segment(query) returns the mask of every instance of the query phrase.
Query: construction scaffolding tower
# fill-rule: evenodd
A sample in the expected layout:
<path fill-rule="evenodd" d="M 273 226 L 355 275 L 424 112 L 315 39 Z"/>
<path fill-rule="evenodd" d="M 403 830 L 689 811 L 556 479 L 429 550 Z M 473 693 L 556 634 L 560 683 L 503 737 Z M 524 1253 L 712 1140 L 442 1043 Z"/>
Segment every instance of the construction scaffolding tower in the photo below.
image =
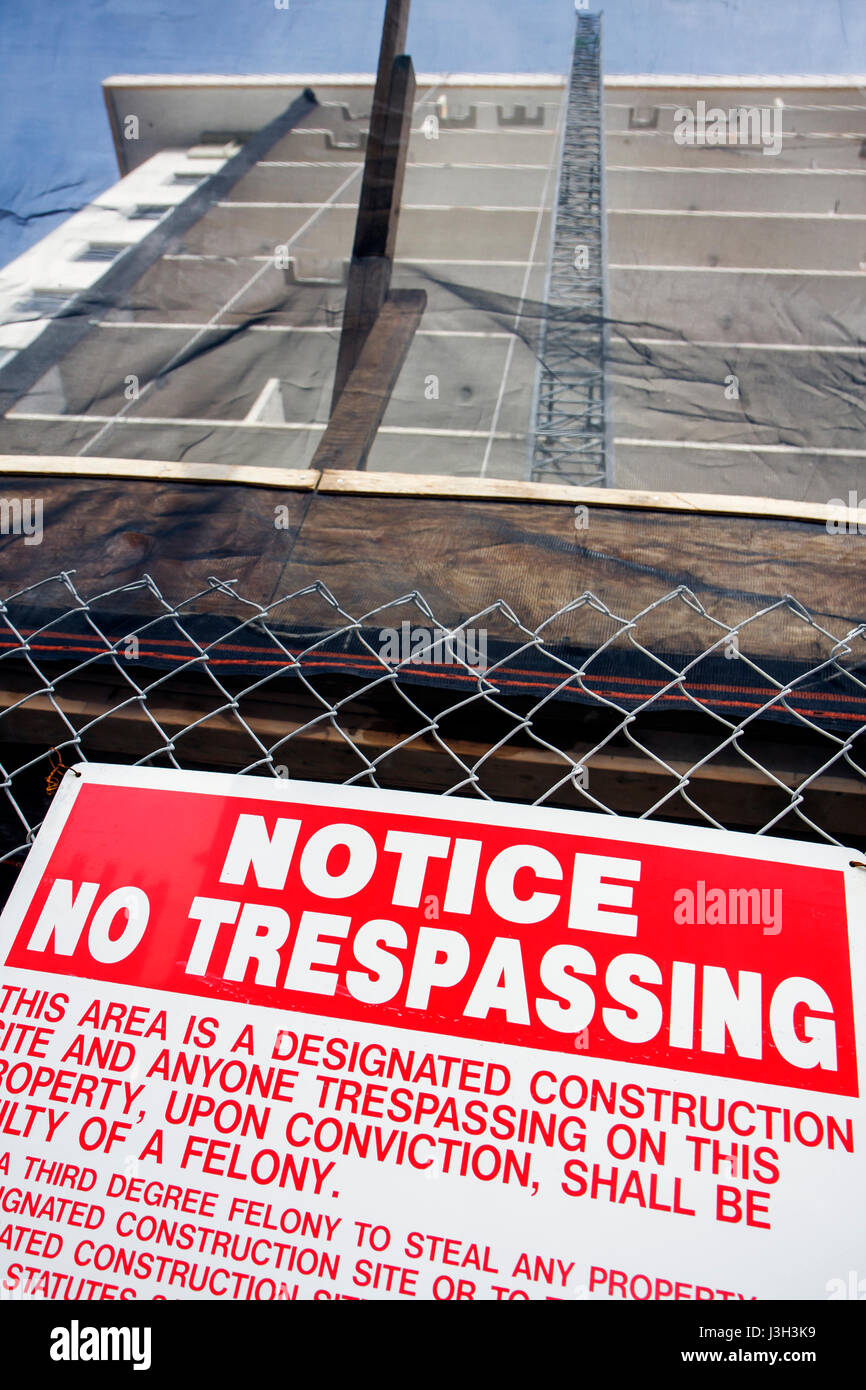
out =
<path fill-rule="evenodd" d="M 566 110 L 548 277 L 539 335 L 536 398 L 531 442 L 530 475 L 533 480 L 592 486 L 612 484 L 612 458 L 607 417 L 605 375 L 606 343 L 606 239 L 605 230 L 603 94 L 601 55 L 601 15 L 579 15 Z"/>

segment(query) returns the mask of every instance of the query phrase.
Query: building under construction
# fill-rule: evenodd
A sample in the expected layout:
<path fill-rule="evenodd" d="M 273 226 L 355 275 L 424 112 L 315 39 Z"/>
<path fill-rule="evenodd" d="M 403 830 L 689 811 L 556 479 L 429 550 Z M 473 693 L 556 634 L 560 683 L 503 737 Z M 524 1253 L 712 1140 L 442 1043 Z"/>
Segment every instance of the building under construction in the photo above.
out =
<path fill-rule="evenodd" d="M 6 805 L 0 851 L 12 876 L 64 767 L 81 759 L 242 771 L 549 804 L 859 844 L 864 775 L 862 460 L 866 104 L 861 79 L 642 77 L 604 79 L 600 18 L 579 13 L 571 63 L 563 74 L 417 74 L 404 51 L 408 5 L 388 0 L 379 73 L 254 77 L 110 76 L 103 85 L 120 181 L 0 273 L 0 445 L 4 478 L 0 748 Z"/>

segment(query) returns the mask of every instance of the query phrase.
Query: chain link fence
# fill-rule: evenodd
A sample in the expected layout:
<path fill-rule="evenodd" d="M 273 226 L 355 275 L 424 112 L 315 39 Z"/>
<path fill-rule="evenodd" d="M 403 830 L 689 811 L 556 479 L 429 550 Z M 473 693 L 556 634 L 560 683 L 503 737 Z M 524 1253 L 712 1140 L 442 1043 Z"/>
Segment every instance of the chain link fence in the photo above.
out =
<path fill-rule="evenodd" d="M 423 790 L 663 819 L 866 847 L 861 811 L 866 793 L 864 625 L 833 632 L 790 595 L 765 605 L 734 624 L 720 620 L 686 586 L 675 587 L 638 612 L 614 612 L 595 592 L 580 593 L 532 628 L 502 599 L 456 624 L 440 622 L 420 592 L 406 593 L 366 613 L 350 612 L 326 586 L 316 583 L 262 606 L 219 579 L 179 602 L 168 598 L 150 577 L 98 593 L 82 593 L 73 573 L 61 573 L 9 596 L 0 605 L 0 866 L 8 889 L 65 770 L 83 759 Z"/>

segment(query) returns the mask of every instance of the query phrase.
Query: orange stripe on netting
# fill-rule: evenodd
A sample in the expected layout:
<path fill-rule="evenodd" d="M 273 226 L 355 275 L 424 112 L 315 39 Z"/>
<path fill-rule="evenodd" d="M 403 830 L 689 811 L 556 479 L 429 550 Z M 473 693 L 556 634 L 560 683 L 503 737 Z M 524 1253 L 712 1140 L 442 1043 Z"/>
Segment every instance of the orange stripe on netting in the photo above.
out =
<path fill-rule="evenodd" d="M 310 664 L 323 664 L 327 662 L 347 666 L 367 666 L 371 671 L 382 670 L 384 659 L 365 654 L 313 653 L 310 648 L 288 649 L 284 660 L 269 660 L 260 656 L 261 647 L 245 646 L 233 642 L 229 644 L 231 650 L 250 653 L 259 657 L 257 664 L 275 666 L 298 664 L 306 655 L 310 654 Z M 429 663 L 418 663 L 419 668 L 426 672 L 445 673 L 453 679 L 473 681 L 479 678 L 471 673 L 452 669 L 453 663 Z M 636 685 L 654 686 L 653 678 L 633 676 L 611 676 L 593 672 L 593 680 L 599 684 L 613 684 L 624 681 Z M 248 664 L 237 658 L 210 655 L 207 650 L 200 655 L 190 656 L 186 664 L 204 660 L 223 665 L 241 665 Z M 519 682 L 529 687 L 551 689 L 555 684 L 568 683 L 573 677 L 551 677 L 533 681 L 529 674 Z M 709 682 L 697 682 L 700 690 L 731 694 L 741 693 L 741 686 Z M 152 638 L 151 643 L 175 647 L 189 646 L 180 639 Z M 851 697 L 839 697 L 830 692 L 812 691 L 811 697 L 819 700 L 834 701 Z M 112 648 L 79 647 L 77 651 L 108 655 L 119 654 Z M 755 695 L 771 696 L 780 692 L 771 687 L 753 687 Z M 62 651 L 68 648 L 40 645 L 33 650 Z M 160 656 L 155 646 L 144 649 L 145 655 Z M 505 667 L 504 672 L 520 674 L 519 668 Z M 0 640 L 0 646 L 8 645 L 13 650 L 16 644 Z M 65 635 L 48 631 L 46 635 L 55 637 Z M 662 698 L 689 698 L 666 696 Z M 621 696 L 623 692 L 610 692 Z M 124 637 L 117 642 L 130 640 Z"/>
<path fill-rule="evenodd" d="M 755 710 L 759 707 L 757 701 L 715 699 L 711 703 L 682 693 L 662 692 L 656 698 L 724 708 Z M 497 684 L 520 688 L 551 690 L 556 684 L 567 685 L 572 678 L 535 680 L 518 672 L 513 675 L 496 675 Z M 342 667 L 355 668 L 367 661 L 372 671 L 382 671 L 382 663 L 376 658 L 326 653 L 312 658 L 310 665 L 336 664 Z M 445 672 L 450 679 L 477 683 L 482 677 L 469 672 L 453 671 L 447 666 L 435 666 L 431 663 L 422 669 L 419 665 L 417 674 Z M 189 657 L 184 666 L 202 663 L 249 667 L 251 663 L 244 658 L 213 657 L 206 654 Z M 635 691 L 609 690 L 604 695 L 584 685 L 587 694 L 602 698 L 619 698 L 633 700 L 640 698 Z M 630 677 L 609 677 L 598 675 L 595 681 L 611 683 L 615 681 L 652 686 L 650 678 Z M 300 664 L 297 660 L 278 660 L 260 659 L 256 664 L 289 669 Z M 830 709 L 830 717 L 863 723 L 861 715 Z M 34 643 L 30 649 L 38 651 L 58 651 L 70 654 L 70 647 Z M 103 647 L 78 647 L 74 651 L 85 654 L 111 655 L 116 653 Z M 817 717 L 828 714 L 827 709 L 798 708 L 797 713 Z M 704 690 L 737 691 L 738 687 L 706 684 L 699 687 Z M 829 693 L 811 692 L 813 698 L 828 700 L 839 699 Z M 780 695 L 771 689 L 756 687 L 756 694 Z M 159 658 L 158 652 L 144 648 L 144 654 Z M 796 698 L 796 691 L 785 698 Z M 305 648 L 300 657 L 308 654 Z"/>

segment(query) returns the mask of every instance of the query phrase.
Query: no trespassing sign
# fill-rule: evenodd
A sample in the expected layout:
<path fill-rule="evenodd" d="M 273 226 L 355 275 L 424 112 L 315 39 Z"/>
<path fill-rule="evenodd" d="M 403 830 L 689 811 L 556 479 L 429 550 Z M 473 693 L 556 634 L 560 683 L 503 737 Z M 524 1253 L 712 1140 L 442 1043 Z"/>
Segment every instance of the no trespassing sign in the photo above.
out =
<path fill-rule="evenodd" d="M 0 1296 L 66 1298 L 730 1299 L 835 1297 L 863 1256 L 864 1212 L 857 1040 L 864 1032 L 863 873 L 848 850 L 621 818 L 454 798 L 222 775 L 83 765 L 65 777 L 0 923 Z"/>

